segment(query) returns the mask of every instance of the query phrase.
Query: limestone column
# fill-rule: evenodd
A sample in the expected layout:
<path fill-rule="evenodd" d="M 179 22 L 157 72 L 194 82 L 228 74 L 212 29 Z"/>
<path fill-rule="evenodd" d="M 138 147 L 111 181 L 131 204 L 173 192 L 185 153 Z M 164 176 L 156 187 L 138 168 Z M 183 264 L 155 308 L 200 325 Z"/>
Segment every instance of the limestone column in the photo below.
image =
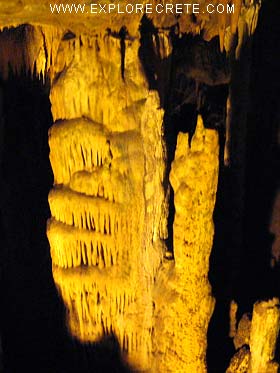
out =
<path fill-rule="evenodd" d="M 197 121 L 197 127 L 189 148 L 188 134 L 178 133 L 176 152 L 170 176 L 171 183 L 174 190 L 175 200 L 174 239 L 174 264 L 166 266 L 170 268 L 165 273 L 162 287 L 158 289 L 156 300 L 156 309 L 157 335 L 159 340 L 157 346 L 159 371 L 194 372 L 200 373 L 207 371 L 206 362 L 207 334 L 208 324 L 214 308 L 215 301 L 211 294 L 211 287 L 208 280 L 209 260 L 214 232 L 212 216 L 215 203 L 218 175 L 218 158 L 219 148 L 217 131 L 204 128 L 202 118 L 199 114 Z"/>
<path fill-rule="evenodd" d="M 138 57 L 139 39 L 128 36 L 125 40 L 107 31 L 94 36 L 86 35 L 75 36 L 69 40 L 62 40 L 52 66 L 52 84 L 50 96 L 54 123 L 49 132 L 50 159 L 54 175 L 54 187 L 48 196 L 52 216 L 48 223 L 47 233 L 51 249 L 54 280 L 66 306 L 68 327 L 71 334 L 83 342 L 99 342 L 107 335 L 114 334 L 120 346 L 122 356 L 133 369 L 144 370 L 150 367 L 152 355 L 153 311 L 152 289 L 157 271 L 163 256 L 162 233 L 162 222 L 165 201 L 162 184 L 165 164 L 162 131 L 163 114 L 157 93 L 150 91 Z"/>

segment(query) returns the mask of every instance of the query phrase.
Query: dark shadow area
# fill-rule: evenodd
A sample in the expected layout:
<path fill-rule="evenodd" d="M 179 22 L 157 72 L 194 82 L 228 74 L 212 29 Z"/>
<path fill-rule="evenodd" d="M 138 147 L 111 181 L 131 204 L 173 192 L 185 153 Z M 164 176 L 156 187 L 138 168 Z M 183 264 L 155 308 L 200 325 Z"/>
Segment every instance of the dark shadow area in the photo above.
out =
<path fill-rule="evenodd" d="M 160 100 L 160 106 L 165 109 L 164 122 L 164 135 L 167 153 L 167 163 L 163 185 L 164 184 L 165 193 L 168 194 L 169 207 L 168 226 L 168 237 L 166 240 L 166 246 L 169 253 L 173 254 L 173 224 L 175 211 L 174 204 L 174 193 L 169 181 L 169 175 L 171 168 L 171 163 L 174 158 L 178 130 L 169 122 L 167 111 L 168 112 L 170 105 L 172 86 L 173 55 L 166 58 L 160 54 L 162 53 L 160 42 L 160 31 L 154 26 L 152 21 L 145 16 L 143 16 L 141 22 L 140 31 L 141 35 L 140 42 L 141 43 L 138 54 L 146 77 L 149 84 L 149 88 L 158 92 Z M 171 29 L 170 31 L 172 35 L 175 31 Z"/>
<path fill-rule="evenodd" d="M 248 75 L 248 55 L 242 56 L 243 63 L 240 68 L 239 63 L 233 66 L 235 76 L 237 80 L 233 89 L 233 95 L 236 102 L 234 117 L 240 123 L 233 129 L 235 140 L 232 145 L 232 152 L 243 152 L 232 159 L 232 164 L 230 168 L 224 167 L 225 124 L 225 110 L 228 93 L 229 69 L 229 61 L 219 51 L 219 41 L 217 37 L 208 43 L 198 37 L 184 36 L 179 38 L 174 32 L 172 36 L 173 51 L 170 59 L 169 78 L 169 85 L 163 101 L 165 110 L 164 123 L 164 130 L 167 152 L 166 187 L 169 191 L 169 209 L 168 228 L 169 236 L 166 243 L 169 251 L 173 252 L 173 224 L 175 212 L 173 191 L 169 183 L 169 175 L 175 154 L 178 132 L 189 133 L 189 147 L 196 127 L 197 115 L 202 114 L 205 127 L 215 129 L 219 132 L 220 144 L 220 162 L 219 187 L 214 217 L 216 226 L 216 230 L 213 253 L 211 259 L 211 267 L 210 279 L 216 299 L 216 307 L 210 326 L 208 336 L 208 371 L 214 373 L 225 372 L 229 360 L 233 355 L 234 351 L 232 342 L 228 337 L 229 317 L 229 303 L 234 291 L 235 281 L 238 277 L 241 263 L 244 199 L 243 191 L 244 187 L 244 170 L 239 166 L 245 160 L 245 142 L 246 128 L 243 124 L 247 117 L 248 101 L 248 78 L 244 80 L 244 76 Z M 159 63 L 158 54 L 154 52 L 154 46 L 152 36 L 157 32 L 149 22 L 149 38 L 142 38 L 141 59 L 144 70 L 150 83 L 151 88 L 156 89 L 161 86 L 156 80 Z M 247 44 L 244 49 L 248 49 L 251 54 L 251 47 Z"/>
<path fill-rule="evenodd" d="M 173 159 L 174 161 L 178 132 L 189 133 L 189 146 L 191 146 L 191 140 L 196 128 L 197 115 L 202 114 L 205 127 L 215 129 L 219 131 L 222 143 L 224 143 L 225 129 L 225 109 L 228 92 L 229 70 L 229 61 L 225 53 L 221 53 L 219 47 L 219 41 L 217 37 L 207 42 L 200 36 L 178 35 L 175 26 L 169 29 L 172 46 L 172 54 L 167 58 L 161 56 L 162 51 L 161 47 L 160 30 L 155 28 L 151 20 L 144 16 L 141 25 L 141 45 L 139 51 L 139 57 L 151 89 L 157 90 L 159 94 L 161 105 L 165 110 L 163 128 L 167 154 L 167 162 L 165 174 L 164 187 L 169 198 L 168 235 L 166 242 L 167 250 L 173 254 L 173 226 L 175 211 L 173 189 L 169 182 L 169 176 Z"/>
<path fill-rule="evenodd" d="M 76 341 L 74 342 L 75 360 L 75 367 L 69 365 L 66 372 L 75 373 L 73 372 L 91 373 L 95 372 L 102 373 L 112 372 L 113 373 L 132 373 L 133 371 L 123 360 L 121 353 L 122 353 L 118 342 L 114 335 L 108 335 L 102 339 L 99 343 L 93 344 L 82 344 Z"/>
<path fill-rule="evenodd" d="M 228 335 L 229 329 L 229 305 L 232 298 L 238 302 L 238 321 L 244 312 L 252 312 L 253 304 L 258 300 L 270 298 L 280 294 L 279 268 L 272 269 L 270 265 L 272 244 L 274 238 L 269 231 L 269 227 L 275 194 L 279 186 L 280 174 L 279 142 L 277 144 L 277 133 L 279 129 L 279 115 L 280 63 L 278 55 L 280 30 L 279 23 L 279 4 L 275 1 L 263 3 L 256 32 L 250 48 L 250 41 L 244 46 L 239 63 L 232 64 L 234 76 L 232 91 L 234 105 L 231 150 L 232 161 L 229 168 L 221 167 L 216 205 L 214 214 L 215 228 L 214 244 L 211 257 L 209 278 L 216 298 L 216 307 L 208 329 L 208 362 L 209 372 L 214 373 L 224 372 L 234 351 L 232 342 Z"/>
<path fill-rule="evenodd" d="M 59 336 L 54 332 L 61 327 L 58 314 L 62 316 L 63 310 L 59 304 L 51 275 L 51 265 L 48 244 L 45 232 L 46 219 L 49 215 L 47 198 L 49 189 L 52 183 L 52 175 L 48 159 L 47 132 L 51 122 L 50 107 L 47 94 L 39 81 L 33 81 L 28 77 L 20 77 L 11 76 L 9 80 L 3 83 L 3 114 L 4 129 L 1 171 L 1 226 L 1 240 L 3 281 L 1 283 L 2 300 L 1 305 L 1 323 L 5 372 L 19 372 L 24 366 L 28 370 L 34 370 L 39 366 L 48 368 L 54 363 L 56 351 L 59 347 Z"/>
<path fill-rule="evenodd" d="M 210 373 L 224 373 L 228 365 L 228 361 L 233 355 L 234 351 L 232 343 L 228 336 L 229 332 L 229 313 L 231 276 L 232 264 L 229 252 L 230 247 L 225 246 L 229 244 L 231 236 L 231 228 L 230 224 L 226 224 L 226 217 L 231 215 L 231 210 L 229 204 L 229 199 L 231 192 L 231 186 L 228 174 L 229 170 L 225 168 L 221 167 L 219 173 L 218 188 L 214 213 L 215 231 L 213 246 L 210 259 L 210 263 L 209 280 L 211 284 L 213 294 L 216 300 L 215 309 L 209 324 L 208 331 L 207 364 Z M 220 147 L 220 165 L 223 165 L 223 154 L 222 147 Z"/>
<path fill-rule="evenodd" d="M 171 57 L 162 55 L 163 49 L 161 43 L 162 41 L 160 31 L 153 24 L 151 20 L 145 15 L 141 18 L 140 31 L 140 46 L 138 54 L 140 60 L 149 85 L 149 89 L 158 91 L 160 101 L 160 105 L 162 108 L 166 108 L 168 98 L 169 98 L 170 81 Z M 174 33 L 173 28 L 171 28 L 171 33 Z"/>
<path fill-rule="evenodd" d="M 237 300 L 237 296 L 242 288 L 240 284 L 240 274 L 244 252 L 244 227 L 245 211 L 244 207 L 245 199 L 246 142 L 247 120 L 249 105 L 249 92 L 251 57 L 252 50 L 250 38 L 242 48 L 239 60 L 231 59 L 231 83 L 230 87 L 232 103 L 231 116 L 231 140 L 229 149 L 230 153 L 230 166 L 225 168 L 222 149 L 220 153 L 220 166 L 218 188 L 214 216 L 215 230 L 213 246 L 210 259 L 210 265 L 209 278 L 216 301 L 215 309 L 208 328 L 208 339 L 207 362 L 210 373 L 221 373 L 225 371 L 234 352 L 232 342 L 229 336 L 229 306 L 232 299 Z M 223 145 L 221 140 L 219 145 Z"/>
<path fill-rule="evenodd" d="M 48 87 L 39 80 L 28 76 L 12 76 L 6 81 L 1 83 L 2 96 L 2 127 L 4 135 L 1 150 L 1 236 L 1 283 L 0 332 L 2 340 L 4 373 L 31 372 L 65 373 L 90 372 L 130 372 L 121 359 L 119 346 L 113 336 L 109 336 L 97 345 L 83 345 L 74 340 L 68 335 L 65 324 L 65 309 L 58 296 L 52 277 L 50 251 L 46 233 L 46 222 L 50 215 L 48 204 L 48 193 L 52 186 L 53 178 L 49 160 L 48 131 L 52 123 Z"/>
<path fill-rule="evenodd" d="M 280 86 L 280 56 L 276 51 L 280 49 L 280 30 L 279 19 L 280 15 L 279 4 L 273 0 L 263 4 L 254 43 L 251 86 L 252 98 L 252 105 L 248 120 L 247 149 L 246 192 L 245 213 L 245 246 L 246 254 L 241 268 L 242 282 L 244 291 L 240 295 L 240 303 L 247 307 L 246 302 L 280 295 L 279 268 L 271 269 L 271 251 L 274 238 L 269 229 L 274 200 L 280 184 L 280 145 L 277 139 L 280 126 L 279 118 L 280 102 L 279 94 Z"/>

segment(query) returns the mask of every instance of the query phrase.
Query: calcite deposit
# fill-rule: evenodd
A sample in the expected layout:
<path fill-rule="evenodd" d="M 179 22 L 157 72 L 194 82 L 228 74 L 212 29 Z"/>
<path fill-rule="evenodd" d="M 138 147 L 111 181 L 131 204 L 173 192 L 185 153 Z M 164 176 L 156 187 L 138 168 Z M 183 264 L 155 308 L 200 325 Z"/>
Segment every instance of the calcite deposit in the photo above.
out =
<path fill-rule="evenodd" d="M 231 361 L 226 373 L 255 373 L 271 373 L 278 372 L 279 368 L 279 364 L 275 360 L 275 352 L 280 323 L 279 322 L 280 312 L 279 303 L 279 299 L 274 298 L 267 301 L 262 301 L 255 303 L 253 309 L 252 320 L 250 320 L 250 316 L 246 314 L 242 316 L 234 339 L 234 343 L 237 350 Z"/>
<path fill-rule="evenodd" d="M 172 166 L 170 177 L 175 196 L 174 245 L 174 263 L 167 273 L 160 273 L 159 278 L 166 276 L 160 287 L 156 288 L 155 297 L 156 321 L 156 334 L 155 343 L 157 347 L 159 372 L 173 371 L 174 367 L 182 372 L 207 372 L 206 361 L 207 333 L 207 327 L 213 311 L 215 302 L 211 294 L 211 287 L 208 281 L 209 257 L 211 252 L 214 229 L 212 217 L 214 207 L 218 177 L 218 157 L 219 151 L 217 131 L 204 129 L 202 117 L 198 115 L 196 130 L 189 147 L 188 134 L 178 133 L 175 157 Z M 168 271 L 164 267 L 161 271 Z"/>

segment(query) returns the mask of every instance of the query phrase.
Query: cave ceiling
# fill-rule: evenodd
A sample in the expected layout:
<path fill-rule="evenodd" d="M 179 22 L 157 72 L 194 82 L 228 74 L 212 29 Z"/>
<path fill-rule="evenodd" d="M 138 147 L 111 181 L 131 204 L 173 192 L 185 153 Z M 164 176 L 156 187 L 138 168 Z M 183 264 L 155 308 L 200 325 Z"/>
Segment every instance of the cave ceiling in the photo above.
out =
<path fill-rule="evenodd" d="M 108 5 L 113 3 L 106 1 L 101 3 L 107 5 L 103 12 L 98 2 L 96 8 L 92 9 L 89 2 L 76 2 L 76 4 L 85 4 L 85 12 L 62 13 L 52 12 L 49 6 L 59 2 L 26 0 L 16 1 L 5 1 L 1 0 L 0 27 L 15 27 L 22 24 L 42 25 L 50 25 L 54 26 L 77 33 L 86 32 L 90 34 L 95 34 L 107 28 L 118 31 L 124 24 L 132 37 L 137 37 L 139 29 L 140 21 L 144 13 L 145 8 L 137 12 L 122 14 L 120 13 L 127 4 L 131 5 L 131 2 L 125 1 L 118 2 L 119 10 L 114 10 L 108 13 Z M 230 48 L 231 36 L 239 28 L 239 40 L 243 38 L 244 34 L 251 35 L 256 27 L 258 11 L 260 6 L 260 0 L 232 0 L 213 1 L 212 5 L 219 4 L 225 6 L 234 6 L 235 11 L 224 12 L 220 13 L 216 11 L 210 13 L 203 10 L 209 2 L 203 0 L 195 1 L 190 1 L 187 5 L 192 6 L 187 8 L 187 12 L 181 11 L 182 2 L 176 1 L 169 2 L 175 7 L 172 10 L 161 13 L 153 11 L 147 13 L 148 18 L 151 19 L 155 27 L 165 29 L 178 25 L 180 33 L 189 33 L 202 35 L 205 40 L 209 40 L 219 34 L 220 40 L 221 48 Z M 165 2 L 148 1 L 140 3 L 144 5 L 149 4 L 153 10 L 157 4 L 165 4 Z M 199 12 L 191 12 L 193 4 L 199 4 L 200 8 Z M 175 10 L 176 3 L 179 7 L 177 13 Z"/>

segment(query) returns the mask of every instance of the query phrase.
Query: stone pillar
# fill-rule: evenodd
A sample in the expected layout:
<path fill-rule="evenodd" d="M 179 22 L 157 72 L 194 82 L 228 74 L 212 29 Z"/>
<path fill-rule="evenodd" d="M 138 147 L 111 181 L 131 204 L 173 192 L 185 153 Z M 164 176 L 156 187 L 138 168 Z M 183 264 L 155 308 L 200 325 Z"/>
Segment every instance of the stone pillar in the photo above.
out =
<path fill-rule="evenodd" d="M 214 308 L 215 301 L 211 294 L 211 287 L 208 280 L 209 260 L 214 232 L 212 216 L 215 203 L 218 177 L 218 158 L 219 150 L 217 131 L 205 129 L 201 116 L 198 116 L 196 131 L 189 148 L 188 134 L 178 133 L 176 152 L 170 176 L 171 183 L 174 190 L 175 202 L 174 237 L 174 253 L 175 265 L 166 276 L 162 290 L 158 295 L 156 305 L 158 309 L 158 350 L 162 353 L 159 357 L 159 372 L 174 371 L 175 367 L 177 372 L 206 372 L 207 327 Z"/>
<path fill-rule="evenodd" d="M 48 223 L 47 233 L 51 249 L 54 279 L 67 309 L 67 319 L 70 333 L 83 342 L 99 342 L 107 335 L 114 334 L 119 344 L 122 355 L 133 369 L 146 370 L 151 364 L 153 323 L 153 307 L 152 290 L 156 274 L 163 256 L 162 231 L 162 220 L 167 212 L 163 209 L 165 202 L 162 184 L 165 164 L 162 131 L 163 112 L 160 107 L 157 92 L 150 92 L 138 56 L 139 38 L 121 40 L 115 35 L 106 32 L 96 36 L 76 36 L 69 40 L 62 40 L 52 69 L 53 77 L 50 97 L 54 122 L 49 132 L 50 159 L 54 175 L 54 187 L 49 194 L 49 203 L 52 216 Z"/>

